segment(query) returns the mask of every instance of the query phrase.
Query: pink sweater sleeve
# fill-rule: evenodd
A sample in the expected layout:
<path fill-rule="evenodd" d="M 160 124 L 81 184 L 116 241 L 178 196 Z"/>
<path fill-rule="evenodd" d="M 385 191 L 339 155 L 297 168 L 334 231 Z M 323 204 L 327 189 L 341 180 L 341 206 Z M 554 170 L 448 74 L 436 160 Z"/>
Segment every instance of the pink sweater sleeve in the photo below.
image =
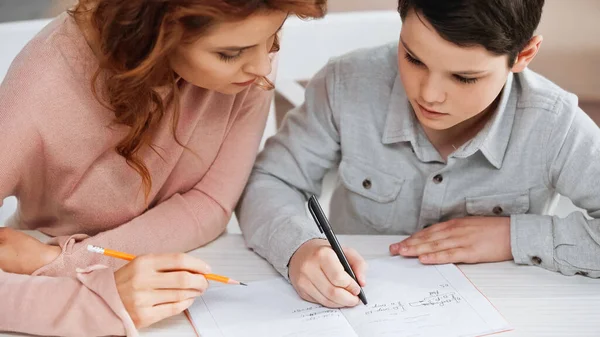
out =
<path fill-rule="evenodd" d="M 40 335 L 77 336 L 96 336 L 119 335 L 137 336 L 137 331 L 131 319 L 125 309 L 116 290 L 112 271 L 102 266 L 94 266 L 84 270 L 79 270 L 76 278 L 35 276 L 11 274 L 0 271 L 0 296 L 2 303 L 0 310 L 0 331 L 8 331 Z"/>
<path fill-rule="evenodd" d="M 225 229 L 249 176 L 264 129 L 272 94 L 253 87 L 248 93 L 221 147 L 216 159 L 202 179 L 190 190 L 182 194 L 176 194 L 131 221 L 116 228 L 91 237 L 79 235 L 59 238 L 59 243 L 63 248 L 63 253 L 54 261 L 35 272 L 36 275 L 59 276 L 73 275 L 75 268 L 98 264 L 105 265 L 114 271 L 123 265 L 124 261 L 97 254 L 90 254 L 87 250 L 87 245 L 97 245 L 137 255 L 151 253 L 186 252 L 203 245 L 217 238 Z"/>

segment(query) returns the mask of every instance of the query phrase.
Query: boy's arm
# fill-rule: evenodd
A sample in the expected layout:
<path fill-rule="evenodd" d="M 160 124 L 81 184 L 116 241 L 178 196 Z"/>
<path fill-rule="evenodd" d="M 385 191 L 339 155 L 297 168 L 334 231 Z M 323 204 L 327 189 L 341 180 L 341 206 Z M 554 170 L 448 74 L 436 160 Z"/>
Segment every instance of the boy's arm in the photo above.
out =
<path fill-rule="evenodd" d="M 268 260 L 284 277 L 288 277 L 288 263 L 295 251 L 305 242 L 314 238 L 322 237 L 312 219 L 306 216 L 305 204 L 310 194 L 320 195 L 323 176 L 340 161 L 340 139 L 333 92 L 335 78 L 333 69 L 336 64 L 329 64 L 312 79 L 306 90 L 304 104 L 288 113 L 278 134 L 267 141 L 265 148 L 259 157 L 237 210 L 240 225 L 249 247 Z"/>
<path fill-rule="evenodd" d="M 564 196 L 569 197 L 576 206 L 585 209 L 592 219 L 587 219 L 581 212 L 575 212 L 563 219 L 556 216 L 526 215 L 512 215 L 511 220 L 511 243 L 513 256 L 516 262 L 522 264 L 538 265 L 567 275 L 580 274 L 600 278 L 600 129 L 577 105 L 577 98 L 573 96 L 560 98 L 556 106 L 561 110 L 556 116 L 554 127 L 548 134 L 546 154 L 546 180 L 548 185 Z"/>

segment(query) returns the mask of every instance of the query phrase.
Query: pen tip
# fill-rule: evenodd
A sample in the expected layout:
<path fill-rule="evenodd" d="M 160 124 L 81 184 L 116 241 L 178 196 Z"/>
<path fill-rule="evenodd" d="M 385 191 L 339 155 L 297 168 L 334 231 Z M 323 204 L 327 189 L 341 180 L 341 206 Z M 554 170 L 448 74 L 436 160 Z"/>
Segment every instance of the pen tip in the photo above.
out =
<path fill-rule="evenodd" d="M 245 286 L 246 286 L 248 285 L 242 282 L 240 282 L 240 285 Z"/>

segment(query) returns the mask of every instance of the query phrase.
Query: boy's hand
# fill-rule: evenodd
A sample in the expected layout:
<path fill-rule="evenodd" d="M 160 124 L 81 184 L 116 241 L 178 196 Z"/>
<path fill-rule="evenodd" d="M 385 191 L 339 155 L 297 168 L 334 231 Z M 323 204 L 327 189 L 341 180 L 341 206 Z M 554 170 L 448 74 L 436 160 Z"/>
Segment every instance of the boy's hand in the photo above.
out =
<path fill-rule="evenodd" d="M 408 257 L 418 257 L 420 261 L 425 264 L 473 263 L 507 261 L 512 259 L 510 232 L 510 217 L 468 217 L 466 218 L 454 219 L 446 222 L 437 224 L 416 233 L 401 242 L 390 246 L 390 252 L 394 255 L 400 255 Z"/>
<path fill-rule="evenodd" d="M 289 269 L 290 281 L 300 296 L 307 301 L 320 304 L 330 308 L 351 307 L 356 306 L 359 302 L 358 295 L 360 291 L 360 287 L 349 274 L 345 271 L 336 254 L 326 240 L 314 239 L 306 242 L 298 248 L 290 260 Z M 344 252 L 361 286 L 365 286 L 365 273 L 367 265 L 365 261 L 355 250 L 344 248 Z"/>

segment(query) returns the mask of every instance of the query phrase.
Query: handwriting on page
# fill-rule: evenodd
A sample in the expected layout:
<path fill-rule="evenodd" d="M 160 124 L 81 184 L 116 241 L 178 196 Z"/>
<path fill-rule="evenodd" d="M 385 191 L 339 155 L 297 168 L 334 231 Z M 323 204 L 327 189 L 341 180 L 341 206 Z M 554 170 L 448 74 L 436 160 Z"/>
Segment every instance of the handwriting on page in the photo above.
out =
<path fill-rule="evenodd" d="M 422 300 L 415 302 L 411 302 L 410 305 L 411 307 L 426 306 L 444 306 L 448 304 L 455 303 L 460 303 L 462 300 L 460 296 L 453 292 L 440 294 L 440 291 L 433 291 L 429 293 L 429 296 Z"/>
<path fill-rule="evenodd" d="M 306 322 L 310 321 L 323 320 L 340 315 L 340 311 L 337 309 L 331 309 L 316 305 L 312 306 L 306 308 L 296 309 L 292 311 L 292 314 L 299 315 L 302 321 Z"/>
<path fill-rule="evenodd" d="M 365 311 L 365 315 L 367 316 L 386 313 L 386 314 L 395 315 L 405 311 L 404 305 L 399 301 L 387 303 L 381 303 L 370 305 L 368 306 L 369 310 Z"/>
<path fill-rule="evenodd" d="M 189 310 L 196 327 L 202 337 L 261 337 L 265 336 L 274 337 L 356 337 L 356 335 L 340 310 L 327 308 L 304 301 L 299 297 L 289 283 L 282 279 L 277 279 L 270 281 L 253 283 L 247 287 L 227 288 L 208 292 L 202 296 L 202 302 L 198 301 Z"/>
<path fill-rule="evenodd" d="M 454 270 L 452 266 L 424 266 L 415 261 L 391 260 L 374 261 L 370 267 L 370 277 L 365 290 L 370 302 L 368 306 L 358 306 L 354 308 L 342 309 L 345 317 L 359 336 L 392 336 L 399 337 L 408 336 L 413 337 L 436 336 L 474 336 L 476 332 L 486 331 L 486 324 L 461 293 L 462 288 L 457 288 L 448 278 L 447 270 Z"/>

